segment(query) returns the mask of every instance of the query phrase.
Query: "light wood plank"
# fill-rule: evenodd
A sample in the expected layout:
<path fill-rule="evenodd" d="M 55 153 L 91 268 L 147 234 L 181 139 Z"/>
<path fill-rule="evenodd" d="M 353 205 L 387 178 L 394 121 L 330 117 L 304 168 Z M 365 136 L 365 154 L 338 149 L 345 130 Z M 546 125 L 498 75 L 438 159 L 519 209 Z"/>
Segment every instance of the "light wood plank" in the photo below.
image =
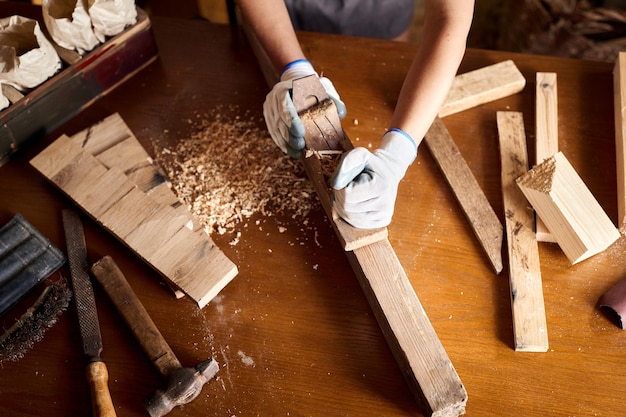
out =
<path fill-rule="evenodd" d="M 626 234 L 626 52 L 620 52 L 616 61 L 613 73 L 614 83 L 614 115 L 615 125 L 617 184 L 618 212 L 618 226 L 622 234 Z"/>
<path fill-rule="evenodd" d="M 562 152 L 556 154 L 517 179 L 518 186 L 554 235 L 559 245 L 572 264 L 582 261 L 606 249 L 620 237 L 620 233 Z"/>
<path fill-rule="evenodd" d="M 534 218 L 523 195 L 515 184 L 515 179 L 528 171 L 528 161 L 526 143 L 522 114 L 518 112 L 497 112 L 497 120 L 501 157 L 502 185 L 509 263 L 509 276 L 515 351 L 544 352 L 548 350 L 548 337 L 538 247 L 534 231 Z"/>
<path fill-rule="evenodd" d="M 456 76 L 447 97 L 438 114 L 442 118 L 477 106 L 492 101 L 515 94 L 523 90 L 526 84 L 526 80 L 511 59 L 501 62 Z"/>
<path fill-rule="evenodd" d="M 464 414 L 467 400 L 467 393 L 446 352 L 428 318 L 405 272 L 388 240 L 384 240 L 360 248 L 352 252 L 348 252 L 348 258 L 356 273 L 362 288 L 391 349 L 414 396 L 427 416 L 448 416 L 453 417 Z"/>
<path fill-rule="evenodd" d="M 466 216 L 472 228 L 483 248 L 494 270 L 499 274 L 503 268 L 502 253 L 503 233 L 503 226 L 462 156 L 441 119 L 436 118 L 424 138 L 425 142 L 440 168 Z"/>
<path fill-rule="evenodd" d="M 552 72 L 537 72 L 536 77 L 536 87 L 535 144 L 535 165 L 539 164 L 544 160 L 551 157 L 558 152 L 558 103 L 557 74 Z M 539 216 L 536 217 L 536 232 L 537 240 L 541 242 L 551 242 L 555 244 L 556 240 Z"/>

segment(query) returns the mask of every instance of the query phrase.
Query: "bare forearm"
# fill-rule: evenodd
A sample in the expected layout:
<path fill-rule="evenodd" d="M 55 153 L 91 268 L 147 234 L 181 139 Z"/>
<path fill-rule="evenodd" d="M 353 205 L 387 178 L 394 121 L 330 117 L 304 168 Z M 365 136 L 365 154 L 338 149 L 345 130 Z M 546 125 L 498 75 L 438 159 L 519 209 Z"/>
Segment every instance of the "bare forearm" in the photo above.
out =
<path fill-rule="evenodd" d="M 418 144 L 422 139 L 436 116 L 447 95 L 462 58 L 464 54 L 473 11 L 473 0 L 455 0 L 447 1 L 427 0 L 425 4 L 423 35 L 415 57 L 406 76 L 390 126 L 404 130 L 412 136 Z"/>
<path fill-rule="evenodd" d="M 244 17 L 251 27 L 266 52 L 277 72 L 280 72 L 287 64 L 296 60 L 305 58 L 295 34 L 285 5 L 284 0 L 236 0 Z"/>

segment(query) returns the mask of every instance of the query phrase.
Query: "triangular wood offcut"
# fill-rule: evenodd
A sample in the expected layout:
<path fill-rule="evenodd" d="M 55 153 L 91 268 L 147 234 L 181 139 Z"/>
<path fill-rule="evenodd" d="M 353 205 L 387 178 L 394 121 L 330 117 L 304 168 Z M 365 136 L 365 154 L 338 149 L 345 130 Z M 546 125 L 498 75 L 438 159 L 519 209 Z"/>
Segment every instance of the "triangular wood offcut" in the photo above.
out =
<path fill-rule="evenodd" d="M 517 179 L 517 184 L 537 213 L 543 220 L 570 261 L 574 264 L 590 257 L 604 250 L 620 237 L 620 233 L 562 152 L 558 152 Z"/>
<path fill-rule="evenodd" d="M 115 114 L 88 129 L 70 137 L 63 135 L 33 159 L 31 164 L 72 199 L 86 212 L 165 277 L 169 282 L 189 296 L 202 308 L 224 288 L 237 274 L 237 266 L 221 252 L 187 209 L 182 206 L 146 152 L 119 115 Z"/>

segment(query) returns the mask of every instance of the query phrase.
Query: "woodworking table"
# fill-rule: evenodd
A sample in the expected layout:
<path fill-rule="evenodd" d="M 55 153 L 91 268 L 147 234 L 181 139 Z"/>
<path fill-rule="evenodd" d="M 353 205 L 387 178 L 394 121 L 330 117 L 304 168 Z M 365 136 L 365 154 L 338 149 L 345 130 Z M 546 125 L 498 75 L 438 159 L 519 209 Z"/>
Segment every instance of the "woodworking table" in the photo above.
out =
<path fill-rule="evenodd" d="M 212 355 L 221 366 L 216 379 L 208 383 L 195 401 L 171 412 L 171 416 L 421 416 L 336 236 L 321 209 L 310 214 L 307 226 L 286 216 L 279 219 L 287 231 L 279 232 L 275 218 L 254 217 L 235 246 L 227 244 L 234 237 L 215 235 L 214 240 L 239 269 L 239 275 L 201 311 L 189 298 L 175 299 L 156 273 L 95 222 L 83 216 L 90 262 L 112 255 L 181 363 L 196 363 Z M 572 267 L 557 245 L 543 242 L 539 247 L 550 348 L 546 353 L 514 352 L 507 267 L 496 275 L 427 147 L 423 145 L 400 187 L 389 239 L 468 393 L 468 417 L 623 416 L 626 391 L 626 335 L 596 305 L 598 298 L 626 275 L 625 238 L 598 255 Z M 27 163 L 62 133 L 73 134 L 118 111 L 150 153 L 153 140 L 168 142 L 191 134 L 197 114 L 221 106 L 237 106 L 239 114 L 260 120 L 266 84 L 244 34 L 230 27 L 197 20 L 152 17 L 152 23 L 159 50 L 158 60 L 48 136 L 23 149 L 0 169 L 0 224 L 20 213 L 60 248 L 64 248 L 60 210 L 73 204 Z M 533 162 L 535 76 L 538 71 L 558 73 L 560 147 L 613 221 L 617 218 L 613 113 L 612 64 L 481 50 L 468 50 L 460 68 L 462 73 L 512 58 L 528 81 L 520 94 L 442 118 L 499 218 L 504 221 L 496 117 L 498 110 L 522 111 Z M 301 33 L 300 38 L 306 55 L 336 86 L 349 111 L 342 125 L 355 145 L 376 146 L 386 128 L 415 45 L 384 41 Z M 0 370 L 0 417 L 48 416 L 89 416 L 91 406 L 81 358 L 76 316 L 70 310 L 20 362 L 5 362 Z M 95 287 L 111 393 L 118 416 L 145 416 L 142 401 L 163 384 L 162 380 L 103 291 Z M 0 320 L 4 329 L 36 298 L 33 293 Z"/>

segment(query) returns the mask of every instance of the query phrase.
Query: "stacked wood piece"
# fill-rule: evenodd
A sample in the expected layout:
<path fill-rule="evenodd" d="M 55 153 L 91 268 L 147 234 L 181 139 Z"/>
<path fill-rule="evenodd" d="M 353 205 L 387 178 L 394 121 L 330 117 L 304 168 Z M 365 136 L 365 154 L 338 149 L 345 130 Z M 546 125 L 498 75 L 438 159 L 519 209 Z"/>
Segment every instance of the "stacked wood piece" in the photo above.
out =
<path fill-rule="evenodd" d="M 574 264 L 590 257 L 604 250 L 620 237 L 620 233 L 564 155 L 559 152 L 517 179 L 518 186 L 549 228 L 561 248 L 570 261 Z"/>
<path fill-rule="evenodd" d="M 497 121 L 501 157 L 502 187 L 509 259 L 509 276 L 515 351 L 544 352 L 548 349 L 547 327 L 544 304 L 538 246 L 534 230 L 534 219 L 532 211 L 528 209 L 525 198 L 515 184 L 515 179 L 527 172 L 528 164 L 526 141 L 522 115 L 518 112 L 497 112 Z"/>
<path fill-rule="evenodd" d="M 205 231 L 200 228 L 187 208 L 180 203 L 139 142 L 118 114 L 114 114 L 100 123 L 71 137 L 63 135 L 33 159 L 31 164 L 79 205 L 85 211 L 166 278 L 169 282 L 189 296 L 202 308 L 224 288 L 237 273 L 237 268 L 216 246 Z"/>

